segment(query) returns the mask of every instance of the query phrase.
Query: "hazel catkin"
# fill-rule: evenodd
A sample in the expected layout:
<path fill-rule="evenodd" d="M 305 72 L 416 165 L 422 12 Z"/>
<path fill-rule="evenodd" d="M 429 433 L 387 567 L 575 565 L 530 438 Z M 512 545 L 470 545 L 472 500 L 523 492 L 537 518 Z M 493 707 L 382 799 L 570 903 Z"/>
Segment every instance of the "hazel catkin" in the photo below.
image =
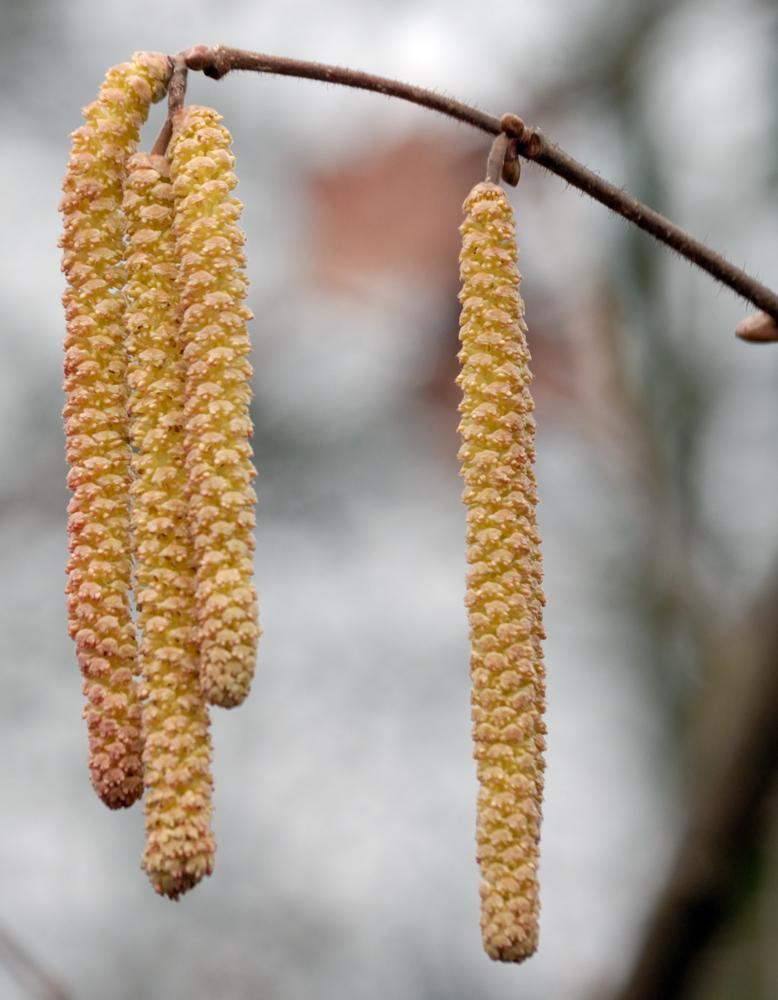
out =
<path fill-rule="evenodd" d="M 462 498 L 468 508 L 468 569 L 466 602 L 470 621 L 473 732 L 479 784 L 476 840 L 481 876 L 482 935 L 485 951 L 495 960 L 522 961 L 537 948 L 539 907 L 537 875 L 544 761 L 544 672 L 541 644 L 543 638 L 540 542 L 535 513 L 537 498 L 534 471 L 534 425 L 528 360 L 512 210 L 502 187 L 488 182 L 476 186 L 465 201 L 461 263 L 461 372 L 458 379 L 462 392 L 459 454 L 465 486 Z"/>
<path fill-rule="evenodd" d="M 143 721 L 146 839 L 143 865 L 156 891 L 175 899 L 212 871 L 215 843 L 210 829 L 212 780 L 208 709 L 200 692 L 195 605 L 195 553 L 187 518 L 183 415 L 185 374 L 180 336 L 179 277 L 175 240 L 172 229 L 174 210 L 168 164 L 164 157 L 138 154 L 131 158 L 123 205 L 126 216 L 127 260 L 127 348 L 129 356 L 130 424 L 134 471 L 132 521 L 136 554 L 136 601 L 139 613 L 142 716 Z"/>
<path fill-rule="evenodd" d="M 129 599 L 132 560 L 129 517 L 130 456 L 128 436 L 123 284 L 125 279 L 121 199 L 126 167 L 151 103 L 164 95 L 171 69 L 168 58 L 158 53 L 136 53 L 131 62 L 109 69 L 97 101 L 83 110 L 86 123 L 73 133 L 72 151 L 63 185 L 63 267 L 68 285 L 63 297 L 67 322 L 64 371 L 67 399 L 64 412 L 69 473 L 68 484 L 73 493 L 69 508 L 68 617 L 88 700 L 84 713 L 89 733 L 89 765 L 93 787 L 110 808 L 132 805 L 142 793 L 140 710 L 135 682 L 136 644 Z"/>
<path fill-rule="evenodd" d="M 236 187 L 229 133 L 221 124 L 221 116 L 211 109 L 193 106 L 176 113 L 169 152 L 176 213 L 174 228 L 180 265 L 181 329 L 186 367 L 185 438 L 189 517 L 197 561 L 196 601 L 202 691 L 209 702 L 228 708 L 245 700 L 253 675 L 259 631 L 255 592 L 251 580 L 253 569 L 254 492 L 250 484 L 255 474 L 251 459 L 249 406 L 251 366 L 246 358 L 251 349 L 245 322 L 252 317 L 244 303 L 247 283 L 244 273 L 243 234 L 237 225 L 242 204 L 229 193 Z"/>

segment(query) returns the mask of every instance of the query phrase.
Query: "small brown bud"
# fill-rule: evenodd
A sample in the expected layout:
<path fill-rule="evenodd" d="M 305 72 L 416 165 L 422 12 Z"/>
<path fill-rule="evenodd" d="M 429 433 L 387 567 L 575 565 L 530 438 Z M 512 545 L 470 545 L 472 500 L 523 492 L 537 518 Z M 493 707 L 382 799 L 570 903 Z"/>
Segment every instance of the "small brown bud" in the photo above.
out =
<path fill-rule="evenodd" d="M 202 71 L 213 65 L 214 59 L 214 54 L 212 49 L 205 45 L 196 45 L 186 50 L 183 54 L 183 59 L 187 68 L 196 71 Z"/>
<path fill-rule="evenodd" d="M 774 317 L 765 312 L 759 312 L 743 320 L 736 328 L 736 336 L 743 340 L 755 343 L 765 343 L 778 341 L 778 325 Z"/>
<path fill-rule="evenodd" d="M 501 127 L 502 131 L 511 137 L 519 139 L 521 142 L 526 126 L 522 119 L 518 116 L 511 113 L 507 113 L 501 117 Z"/>
<path fill-rule="evenodd" d="M 538 156 L 542 150 L 543 146 L 543 137 L 536 128 L 525 129 L 522 139 L 523 149 L 523 154 L 529 158 L 534 158 Z"/>

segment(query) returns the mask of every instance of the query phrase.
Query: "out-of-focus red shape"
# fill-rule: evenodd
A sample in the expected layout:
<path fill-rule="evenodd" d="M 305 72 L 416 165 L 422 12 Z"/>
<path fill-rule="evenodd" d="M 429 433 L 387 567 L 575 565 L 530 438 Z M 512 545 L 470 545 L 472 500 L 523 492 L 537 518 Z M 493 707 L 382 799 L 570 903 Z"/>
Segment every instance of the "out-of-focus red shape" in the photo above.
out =
<path fill-rule="evenodd" d="M 308 275 L 322 290 L 349 298 L 392 300 L 385 286 L 413 293 L 416 288 L 440 301 L 442 309 L 424 314 L 421 321 L 435 326 L 417 331 L 440 345 L 421 390 L 426 398 L 436 402 L 447 412 L 453 412 L 461 396 L 453 381 L 458 373 L 459 259 L 464 198 L 484 175 L 490 142 L 454 132 L 426 132 L 362 150 L 325 167 L 311 169 L 307 179 L 307 200 L 311 209 L 307 261 Z M 573 352 L 566 331 L 552 322 L 544 288 L 528 289 L 529 340 L 532 353 L 533 395 L 545 418 L 579 410 Z M 518 201 L 529 195 L 519 189 Z"/>
<path fill-rule="evenodd" d="M 315 171 L 309 179 L 314 222 L 312 228 L 312 276 L 321 285 L 342 294 L 370 294 L 374 281 L 388 275 L 456 288 L 458 280 L 459 231 L 464 197 L 484 172 L 488 146 L 453 136 L 427 134 L 392 143 L 326 170 Z"/>

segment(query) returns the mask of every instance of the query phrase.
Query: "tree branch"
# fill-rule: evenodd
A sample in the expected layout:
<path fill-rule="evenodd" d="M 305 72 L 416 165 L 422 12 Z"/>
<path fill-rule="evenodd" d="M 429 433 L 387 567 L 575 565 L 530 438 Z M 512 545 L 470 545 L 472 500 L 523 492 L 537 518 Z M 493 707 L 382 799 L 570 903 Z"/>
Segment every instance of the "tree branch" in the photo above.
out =
<path fill-rule="evenodd" d="M 752 622 L 752 631 L 762 639 L 757 677 L 739 725 L 690 817 L 669 881 L 654 910 L 630 977 L 617 1000 L 677 1000 L 684 995 L 696 962 L 716 932 L 737 906 L 738 890 L 750 853 L 760 844 L 766 823 L 765 803 L 775 783 L 778 761 L 778 582 L 776 578 Z"/>
<path fill-rule="evenodd" d="M 502 120 L 443 95 L 395 80 L 345 68 L 224 47 L 197 45 L 173 57 L 174 65 L 183 65 L 218 80 L 235 69 L 311 79 L 374 92 L 401 99 L 440 113 L 493 135 L 504 132 L 513 138 L 519 155 L 538 164 L 645 231 L 689 261 L 778 321 L 778 295 L 664 217 L 589 170 L 548 140 L 539 128 L 528 128 L 513 115 L 505 115 Z M 768 342 L 766 337 L 753 337 L 754 342 Z M 514 130 L 515 121 L 521 124 L 521 130 Z"/>

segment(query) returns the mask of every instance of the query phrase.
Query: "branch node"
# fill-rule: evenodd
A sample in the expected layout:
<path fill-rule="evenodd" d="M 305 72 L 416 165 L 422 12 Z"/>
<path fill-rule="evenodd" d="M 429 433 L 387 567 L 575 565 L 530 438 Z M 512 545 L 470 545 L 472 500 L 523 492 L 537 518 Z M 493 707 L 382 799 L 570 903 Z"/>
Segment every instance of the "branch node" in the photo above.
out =
<path fill-rule="evenodd" d="M 522 143 L 524 140 L 524 134 L 526 130 L 526 126 L 523 120 L 517 115 L 510 113 L 503 115 L 500 121 L 500 125 L 503 132 L 509 136 L 517 139 Z"/>
<path fill-rule="evenodd" d="M 212 61 L 204 70 L 205 75 L 218 81 L 232 69 L 232 64 L 230 58 L 230 50 L 226 49 L 222 46 L 217 45 L 211 49 Z"/>
<path fill-rule="evenodd" d="M 524 130 L 521 140 L 522 147 L 521 151 L 524 156 L 529 159 L 535 159 L 543 152 L 544 138 L 542 133 L 537 127 L 531 127 Z"/>
<path fill-rule="evenodd" d="M 214 65 L 215 59 L 215 55 L 211 47 L 204 45 L 195 45 L 178 54 L 188 69 L 195 71 L 205 71 Z"/>
<path fill-rule="evenodd" d="M 348 69 L 219 46 L 210 47 L 199 45 L 183 51 L 178 57 L 186 68 L 201 70 L 206 76 L 218 80 L 228 73 L 236 70 L 275 74 L 319 80 L 353 87 L 403 99 L 474 126 L 491 135 L 502 134 L 513 141 L 520 156 L 532 160 L 639 227 L 775 318 L 778 324 L 778 295 L 742 271 L 657 213 L 598 176 L 548 141 L 539 128 L 527 127 L 517 115 L 509 114 L 499 119 L 447 97 L 394 80 Z M 513 150 L 506 149 L 496 181 L 502 176 L 506 183 L 515 184 L 518 171 L 513 164 Z"/>

